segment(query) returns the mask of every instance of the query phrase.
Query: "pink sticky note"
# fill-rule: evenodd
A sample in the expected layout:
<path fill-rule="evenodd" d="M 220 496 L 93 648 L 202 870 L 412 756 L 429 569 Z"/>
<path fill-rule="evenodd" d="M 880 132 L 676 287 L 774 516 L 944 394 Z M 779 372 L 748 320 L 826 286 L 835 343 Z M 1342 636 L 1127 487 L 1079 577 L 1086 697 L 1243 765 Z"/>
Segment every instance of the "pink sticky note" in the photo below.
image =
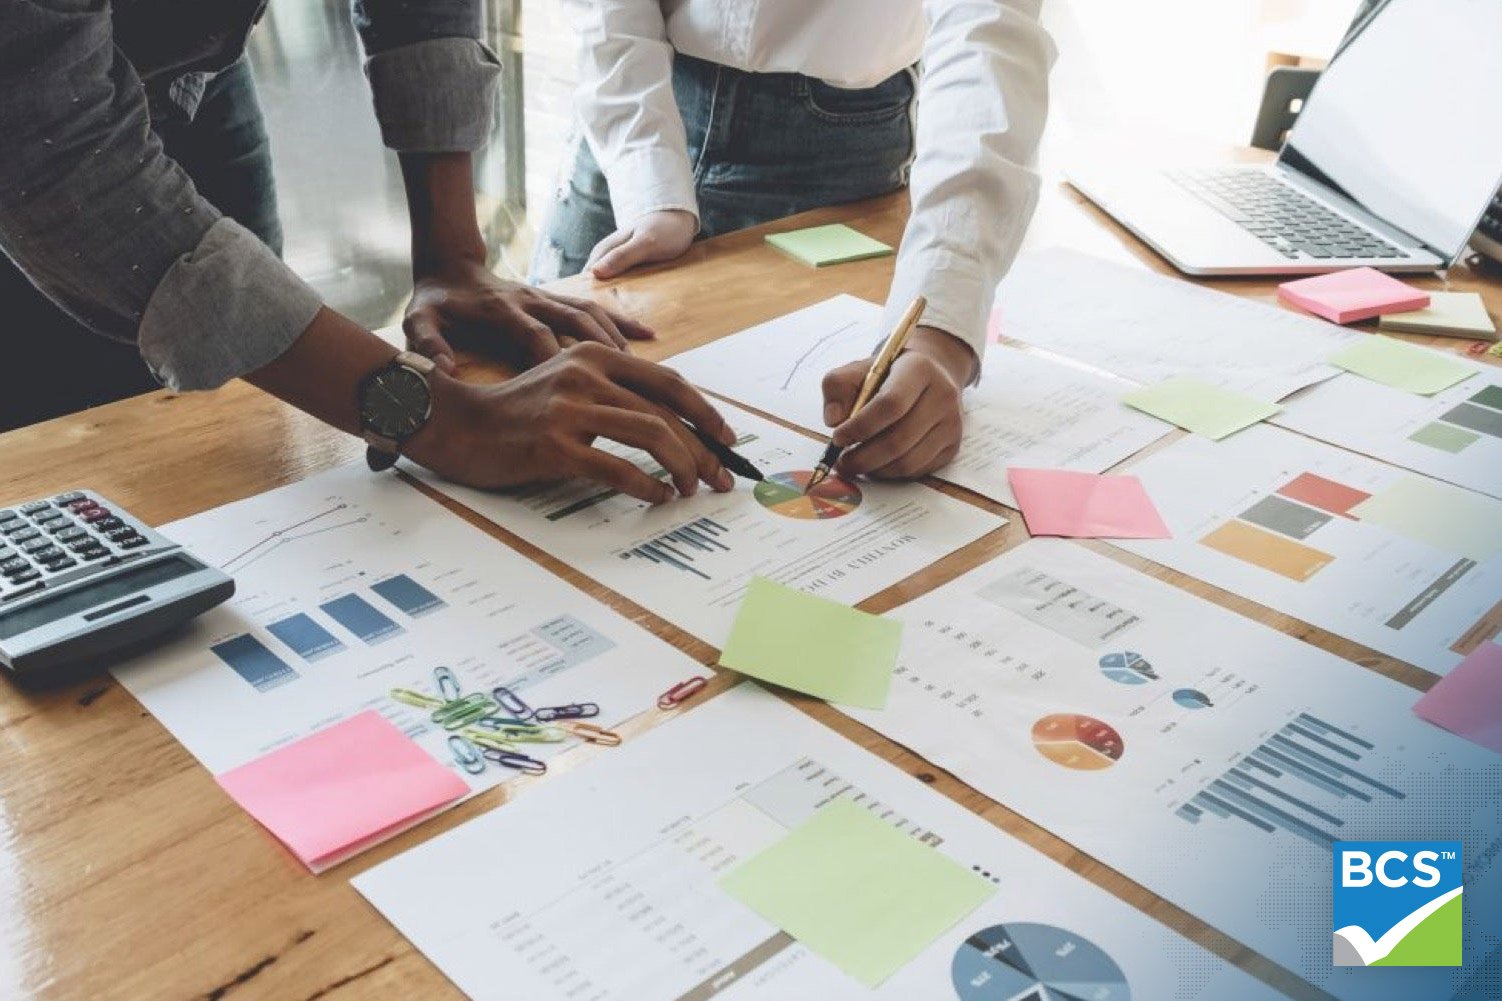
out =
<path fill-rule="evenodd" d="M 1414 710 L 1420 717 L 1486 748 L 1502 753 L 1502 645 L 1488 641 L 1478 647 L 1416 703 Z"/>
<path fill-rule="evenodd" d="M 1008 480 L 1031 534 L 1094 538 L 1168 538 L 1170 534 L 1160 515 L 1137 477 L 1129 475 L 1112 476 L 1055 469 L 1014 468 L 1008 469 Z"/>
<path fill-rule="evenodd" d="M 217 781 L 235 800 L 311 868 L 320 869 L 323 864 L 376 841 L 379 835 L 395 832 L 468 792 L 466 781 L 440 763 L 373 709 L 368 710 L 217 777 Z"/>
<path fill-rule="evenodd" d="M 1370 267 L 1362 267 L 1284 283 L 1278 287 L 1278 296 L 1281 301 L 1305 310 L 1339 324 L 1344 324 L 1388 314 L 1425 308 L 1431 303 L 1429 294 Z"/>

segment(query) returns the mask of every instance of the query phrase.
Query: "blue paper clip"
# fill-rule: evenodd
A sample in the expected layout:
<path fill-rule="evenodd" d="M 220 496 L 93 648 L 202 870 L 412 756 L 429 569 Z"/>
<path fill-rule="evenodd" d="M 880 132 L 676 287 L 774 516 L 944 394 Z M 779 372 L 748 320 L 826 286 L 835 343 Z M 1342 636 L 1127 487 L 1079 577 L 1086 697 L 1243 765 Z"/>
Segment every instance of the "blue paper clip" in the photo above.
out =
<path fill-rule="evenodd" d="M 480 753 L 470 741 L 460 735 L 451 735 L 448 739 L 449 748 L 455 760 L 467 773 L 476 775 L 481 774 L 486 770 L 486 764 Z"/>
<path fill-rule="evenodd" d="M 492 692 L 492 697 L 497 704 L 510 715 L 524 719 L 530 717 L 533 711 L 530 706 L 510 689 L 505 686 L 497 685 Z"/>
<path fill-rule="evenodd" d="M 576 703 L 553 707 L 544 707 L 536 709 L 533 714 L 533 719 L 542 722 L 588 718 L 597 717 L 600 712 L 599 706 L 591 701 L 586 703 Z"/>
<path fill-rule="evenodd" d="M 463 694 L 461 685 L 455 674 L 447 667 L 441 666 L 434 669 L 434 676 L 437 689 L 442 699 L 447 702 L 453 702 L 459 700 Z"/>
<path fill-rule="evenodd" d="M 535 725 L 526 720 L 512 717 L 489 715 L 473 721 L 473 726 L 492 731 L 499 731 L 510 727 Z"/>
<path fill-rule="evenodd" d="M 547 763 L 518 752 L 487 748 L 482 752 L 485 758 L 505 767 L 515 769 L 531 775 L 540 775 L 547 772 Z"/>

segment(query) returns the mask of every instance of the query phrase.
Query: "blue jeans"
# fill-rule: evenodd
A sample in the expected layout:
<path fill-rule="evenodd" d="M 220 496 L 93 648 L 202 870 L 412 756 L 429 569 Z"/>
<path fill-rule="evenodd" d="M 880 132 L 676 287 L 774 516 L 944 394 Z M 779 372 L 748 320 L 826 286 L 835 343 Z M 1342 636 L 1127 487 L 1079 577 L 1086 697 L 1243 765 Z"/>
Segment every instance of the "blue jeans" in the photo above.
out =
<path fill-rule="evenodd" d="M 159 388 L 133 345 L 104 338 L 82 326 L 35 288 L 7 257 L 0 253 L 0 318 L 16 335 L 6 339 L 7 360 L 0 368 L 0 432 Z M 282 236 L 277 210 L 269 143 L 247 59 L 243 58 L 210 80 L 193 120 L 173 111 L 151 124 L 168 154 L 182 166 L 206 199 L 280 253 Z"/>
<path fill-rule="evenodd" d="M 840 89 L 796 73 L 752 74 L 679 54 L 674 59 L 673 88 L 686 131 L 701 219 L 701 237 L 707 238 L 820 207 L 877 196 L 905 186 L 913 154 L 913 111 L 916 89 L 915 70 L 905 70 L 868 89 Z M 533 257 L 532 281 L 546 281 L 580 272 L 594 246 L 616 229 L 607 183 L 586 143 L 579 141 L 569 181 L 554 206 Z"/>

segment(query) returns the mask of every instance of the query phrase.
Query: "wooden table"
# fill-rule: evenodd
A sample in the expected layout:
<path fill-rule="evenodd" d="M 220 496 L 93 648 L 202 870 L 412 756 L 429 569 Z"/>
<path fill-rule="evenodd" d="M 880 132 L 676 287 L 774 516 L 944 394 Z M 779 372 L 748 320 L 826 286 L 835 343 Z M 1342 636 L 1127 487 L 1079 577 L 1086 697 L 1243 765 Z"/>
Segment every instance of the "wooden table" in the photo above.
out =
<path fill-rule="evenodd" d="M 348 885 L 355 873 L 502 803 L 525 788 L 495 789 L 330 873 L 313 878 L 218 789 L 211 776 L 125 691 L 107 676 L 55 692 L 33 695 L 0 683 L 0 998 L 151 999 L 456 998 L 453 987 Z M 211 394 L 155 393 L 0 436 L 0 504 L 88 484 L 158 525 L 355 460 L 362 446 L 242 383 Z M 880 301 L 891 277 L 891 258 L 820 270 L 806 269 L 764 246 L 760 228 L 697 245 L 682 264 L 602 285 L 576 279 L 563 284 L 649 321 L 663 336 L 641 352 L 658 359 L 844 291 Z M 799 700 L 802 709 L 1100 885 L 1301 999 L 1323 995 L 890 741 L 816 702 Z M 1061 243 L 1169 269 L 1062 184 L 1048 188 L 1029 244 Z M 1101 544 L 1091 548 L 1419 688 L 1428 687 L 1431 675 Z M 1026 540 L 1022 520 L 1014 517 L 1009 526 L 865 603 L 870 610 L 887 610 Z M 904 195 L 811 213 L 796 224 L 843 221 L 895 245 L 907 211 Z M 476 522 L 707 663 L 714 651 L 486 523 Z M 1451 287 L 1482 291 L 1495 315 L 1502 315 L 1502 283 L 1463 266 L 1450 273 Z M 1228 280 L 1210 283 L 1235 294 L 1272 301 L 1274 280 Z M 666 718 L 654 711 L 625 728 L 635 732 Z M 1002 507 L 946 485 L 945 490 L 995 511 Z M 467 372 L 482 379 L 491 371 L 476 362 Z M 588 758 L 567 754 L 564 772 Z"/>

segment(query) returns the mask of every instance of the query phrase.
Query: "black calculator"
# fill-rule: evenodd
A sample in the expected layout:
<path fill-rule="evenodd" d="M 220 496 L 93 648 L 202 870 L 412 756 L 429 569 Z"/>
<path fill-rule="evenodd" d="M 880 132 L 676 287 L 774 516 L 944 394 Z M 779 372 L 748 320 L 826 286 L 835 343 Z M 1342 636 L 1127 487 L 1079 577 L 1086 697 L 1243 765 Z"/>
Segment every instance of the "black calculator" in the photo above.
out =
<path fill-rule="evenodd" d="M 231 597 L 234 581 L 95 492 L 79 490 L 0 509 L 0 664 L 23 684 L 38 685 L 69 680 L 107 667 L 111 660 Z"/>

